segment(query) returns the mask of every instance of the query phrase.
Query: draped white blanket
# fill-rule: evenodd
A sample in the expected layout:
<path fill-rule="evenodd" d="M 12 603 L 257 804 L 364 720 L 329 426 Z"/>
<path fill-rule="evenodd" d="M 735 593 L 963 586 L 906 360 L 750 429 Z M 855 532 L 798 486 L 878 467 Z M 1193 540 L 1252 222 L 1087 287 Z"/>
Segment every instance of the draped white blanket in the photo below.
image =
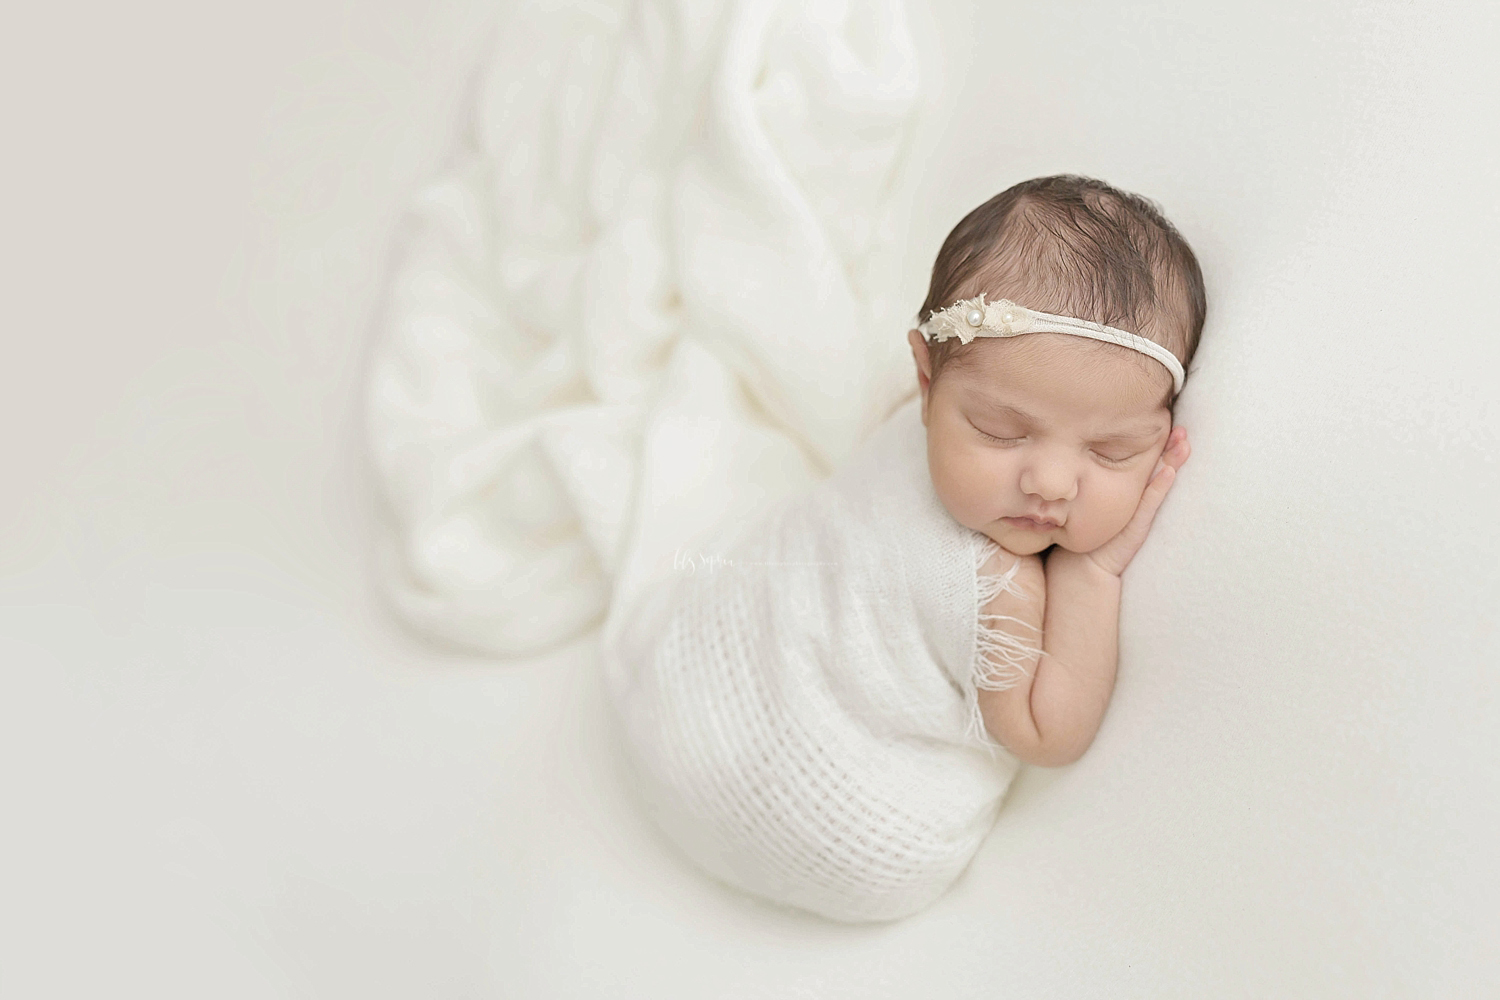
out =
<path fill-rule="evenodd" d="M 899 0 L 620 0 L 585 4 L 529 4 L 498 32 L 495 52 L 476 88 L 470 126 L 450 170 L 421 193 L 403 239 L 367 402 L 372 454 L 389 507 L 378 561 L 384 589 L 408 622 L 434 636 L 500 654 L 528 654 L 580 635 L 669 572 L 673 551 L 716 525 L 732 524 L 828 474 L 910 386 L 903 334 L 914 303 L 892 299 L 890 190 L 918 91 L 915 58 Z"/>
<path fill-rule="evenodd" d="M 981 614 L 984 601 L 1010 579 L 978 574 L 995 543 L 957 523 L 940 504 L 931 482 L 918 400 L 900 409 L 832 479 L 771 509 L 724 552 L 680 552 L 677 579 L 660 585 L 629 620 L 615 619 L 602 647 L 606 676 L 655 822 L 700 866 L 746 891 L 839 920 L 886 920 L 907 915 L 933 902 L 958 877 L 987 833 L 1019 762 L 987 738 L 978 717 L 977 688 L 1014 682 L 991 640 L 998 634 Z"/>
<path fill-rule="evenodd" d="M 528 654 L 578 636 L 604 620 L 601 645 L 629 737 L 665 829 L 704 866 L 749 891 L 841 919 L 886 919 L 926 906 L 962 870 L 990 824 L 1015 762 L 985 737 L 976 712 L 974 651 L 990 651 L 975 608 L 998 582 L 975 580 L 985 541 L 953 522 L 932 496 L 917 412 L 909 405 L 835 487 L 825 480 L 914 387 L 904 336 L 915 303 L 896 299 L 893 192 L 919 92 L 915 56 L 899 0 L 620 0 L 604 4 L 529 4 L 504 28 L 475 94 L 471 127 L 450 170 L 421 194 L 404 238 L 373 368 L 368 417 L 375 464 L 389 502 L 378 566 L 389 598 L 413 625 L 435 637 L 500 654 Z M 715 573 L 714 562 L 770 509 L 793 514 L 744 536 L 753 561 L 837 563 L 747 576 Z"/>

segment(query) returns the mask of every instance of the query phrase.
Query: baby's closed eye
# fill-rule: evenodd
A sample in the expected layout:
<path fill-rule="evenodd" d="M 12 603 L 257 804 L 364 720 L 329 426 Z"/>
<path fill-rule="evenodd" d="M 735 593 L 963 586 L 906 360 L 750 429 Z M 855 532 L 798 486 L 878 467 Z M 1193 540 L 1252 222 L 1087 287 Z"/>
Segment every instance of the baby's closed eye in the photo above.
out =
<path fill-rule="evenodd" d="M 1021 443 L 1025 440 L 1025 436 L 1005 437 L 999 436 L 980 430 L 976 427 L 976 431 L 984 438 L 992 442 L 1004 445 L 1010 446 Z"/>
<path fill-rule="evenodd" d="M 1098 460 L 1111 467 L 1130 465 L 1132 461 L 1145 453 L 1144 449 L 1140 449 L 1128 447 L 1115 446 L 1102 448 L 1096 447 L 1090 449 Z"/>

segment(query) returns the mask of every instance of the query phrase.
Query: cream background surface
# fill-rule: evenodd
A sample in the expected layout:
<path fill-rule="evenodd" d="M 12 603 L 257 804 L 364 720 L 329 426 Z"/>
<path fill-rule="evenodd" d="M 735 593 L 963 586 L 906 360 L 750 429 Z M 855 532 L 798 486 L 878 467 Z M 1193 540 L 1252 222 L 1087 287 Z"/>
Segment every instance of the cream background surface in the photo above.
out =
<path fill-rule="evenodd" d="M 1500 713 L 1497 342 L 1496 14 L 1488 5 L 1320 4 L 940 5 L 913 14 L 929 80 L 907 272 L 914 303 L 938 242 L 964 210 L 1016 179 L 1066 168 L 1156 196 L 1198 249 L 1210 281 L 1210 329 L 1179 411 L 1196 450 L 1126 585 L 1120 683 L 1098 742 L 1076 766 L 1021 775 L 993 835 L 953 894 L 916 919 L 878 929 L 828 926 L 735 897 L 680 865 L 637 815 L 617 771 L 589 640 L 518 665 L 435 650 L 397 627 L 370 587 L 371 490 L 359 455 L 358 386 L 398 213 L 447 150 L 469 75 L 495 11 L 488 3 L 268 6 L 250 15 L 161 6 L 71 20 L 35 9 L 5 35 L 7 251 L 0 555 L 0 788 L 0 995 L 672 997 L 1139 996 L 1491 996 L 1500 979 L 1487 945 L 1500 935 L 1500 771 L 1492 755 Z"/>

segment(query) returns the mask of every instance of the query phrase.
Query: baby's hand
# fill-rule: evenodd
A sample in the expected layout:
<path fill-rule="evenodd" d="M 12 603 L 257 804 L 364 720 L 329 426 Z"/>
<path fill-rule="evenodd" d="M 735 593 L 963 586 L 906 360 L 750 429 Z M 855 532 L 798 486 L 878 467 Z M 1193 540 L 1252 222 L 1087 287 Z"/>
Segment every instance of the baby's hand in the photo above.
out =
<path fill-rule="evenodd" d="M 1101 569 L 1117 577 L 1121 575 L 1143 543 L 1154 520 L 1156 513 L 1175 480 L 1176 471 L 1185 463 L 1190 453 L 1186 428 L 1179 426 L 1173 429 L 1155 470 L 1144 491 L 1134 516 L 1117 535 L 1086 555 Z"/>

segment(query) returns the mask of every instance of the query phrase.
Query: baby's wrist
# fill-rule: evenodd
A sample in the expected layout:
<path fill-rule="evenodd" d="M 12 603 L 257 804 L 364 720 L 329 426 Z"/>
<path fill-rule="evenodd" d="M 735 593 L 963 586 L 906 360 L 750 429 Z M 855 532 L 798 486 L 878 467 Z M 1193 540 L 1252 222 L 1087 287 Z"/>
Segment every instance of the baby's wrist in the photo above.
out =
<path fill-rule="evenodd" d="M 1056 571 L 1091 580 L 1105 586 L 1118 586 L 1121 579 L 1120 574 L 1114 573 L 1094 559 L 1092 553 L 1071 551 L 1056 546 L 1048 555 L 1047 570 L 1049 574 Z"/>

